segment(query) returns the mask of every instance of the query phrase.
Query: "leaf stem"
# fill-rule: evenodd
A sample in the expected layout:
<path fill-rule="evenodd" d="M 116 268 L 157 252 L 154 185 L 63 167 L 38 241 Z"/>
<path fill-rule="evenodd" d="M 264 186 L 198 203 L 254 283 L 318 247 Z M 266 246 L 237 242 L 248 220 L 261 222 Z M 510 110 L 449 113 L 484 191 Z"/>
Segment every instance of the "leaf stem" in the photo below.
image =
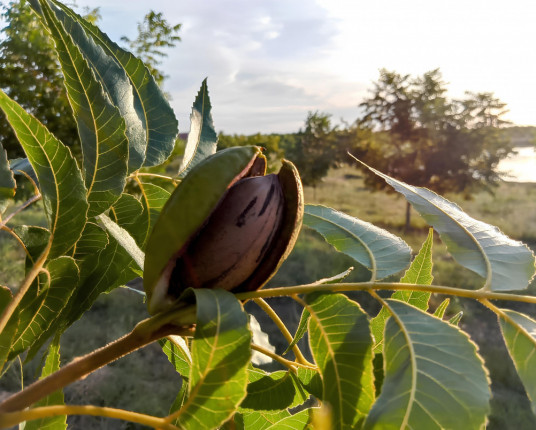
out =
<path fill-rule="evenodd" d="M 180 312 L 175 311 L 165 314 L 159 314 L 138 323 L 131 332 L 123 337 L 112 342 L 105 346 L 82 357 L 76 358 L 70 363 L 47 377 L 35 382 L 21 391 L 11 396 L 0 404 L 0 412 L 10 412 L 20 410 L 29 406 L 53 392 L 81 378 L 103 366 L 121 357 L 161 338 L 172 334 L 179 335 L 191 334 L 190 326 L 195 322 L 195 312 L 192 312 L 192 307 L 186 307 Z"/>
<path fill-rule="evenodd" d="M 279 329 L 289 344 L 290 345 L 293 341 L 293 336 L 289 331 L 284 323 L 277 314 L 267 302 L 261 298 L 252 299 L 273 321 Z M 292 349 L 296 358 L 299 363 L 307 365 L 312 365 L 306 359 L 297 345 L 294 345 Z"/>
<path fill-rule="evenodd" d="M 503 293 L 480 290 L 469 290 L 445 286 L 389 282 L 364 282 L 362 283 L 352 283 L 320 284 L 316 283 L 304 285 L 274 288 L 236 294 L 236 297 L 240 300 L 249 300 L 257 298 L 264 298 L 285 296 L 289 296 L 293 294 L 305 294 L 317 291 L 355 291 L 388 290 L 419 291 L 470 298 L 479 300 L 483 299 L 494 300 L 505 300 L 523 302 L 536 304 L 536 296 L 521 295 L 510 293 Z"/>
<path fill-rule="evenodd" d="M 40 256 L 36 261 L 26 276 L 16 294 L 6 307 L 0 317 L 0 334 L 3 331 L 16 308 L 30 287 L 35 278 L 41 270 L 47 258 L 51 248 L 52 240 L 49 240 L 46 247 Z"/>
<path fill-rule="evenodd" d="M 40 199 L 41 199 L 41 194 L 37 193 L 39 194 L 37 194 L 33 196 L 25 202 L 14 211 L 7 216 L 6 217 L 6 218 L 0 221 L 0 228 L 1 228 L 7 224 L 12 218 L 21 212 L 29 206 Z"/>
<path fill-rule="evenodd" d="M 155 428 L 167 430 L 178 430 L 179 428 L 167 422 L 162 418 L 152 416 L 120 409 L 105 407 L 101 407 L 90 405 L 54 405 L 13 412 L 0 414 L 0 428 L 10 427 L 22 422 L 43 418 L 65 415 L 81 415 L 100 416 L 128 421 Z"/>
<path fill-rule="evenodd" d="M 307 365 L 291 361 L 284 358 L 279 355 L 274 353 L 263 347 L 259 345 L 251 343 L 251 348 L 271 358 L 286 367 L 293 372 L 296 372 L 296 366 L 301 367 L 313 369 L 318 369 L 313 365 Z"/>
<path fill-rule="evenodd" d="M 153 173 L 143 172 L 136 172 L 135 174 L 131 174 L 129 178 L 135 178 L 138 176 L 146 176 L 158 178 L 171 181 L 174 185 L 177 185 L 180 181 L 174 178 L 167 176 Z"/>

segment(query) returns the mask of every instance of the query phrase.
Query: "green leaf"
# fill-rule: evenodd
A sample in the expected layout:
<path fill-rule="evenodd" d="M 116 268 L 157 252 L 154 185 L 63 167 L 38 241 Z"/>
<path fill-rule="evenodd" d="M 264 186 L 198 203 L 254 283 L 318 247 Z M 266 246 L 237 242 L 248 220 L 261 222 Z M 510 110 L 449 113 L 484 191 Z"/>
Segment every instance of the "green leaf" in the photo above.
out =
<path fill-rule="evenodd" d="M 111 216 L 119 226 L 125 229 L 135 239 L 139 246 L 142 246 L 148 230 L 147 219 L 143 217 L 143 206 L 137 198 L 129 194 L 124 193 L 117 202 L 115 202 L 111 209 Z"/>
<path fill-rule="evenodd" d="M 196 97 L 190 118 L 190 128 L 182 162 L 179 169 L 178 177 L 185 177 L 191 168 L 210 155 L 214 154 L 216 151 L 218 137 L 214 128 L 211 112 L 211 106 L 208 91 L 206 78 L 202 83 L 201 87 Z"/>
<path fill-rule="evenodd" d="M 476 345 L 459 329 L 416 308 L 400 301 L 389 299 L 385 302 L 392 314 L 386 325 L 384 349 L 384 366 L 385 378 L 380 395 L 371 410 L 364 424 L 364 429 L 380 429 L 419 428 L 430 430 L 437 429 L 480 429 L 484 427 L 490 409 L 489 402 L 491 396 L 488 377 L 481 358 L 477 353 Z"/>
<path fill-rule="evenodd" d="M 308 392 L 314 396 L 319 399 L 323 399 L 323 393 L 322 380 L 319 372 L 311 368 L 299 367 L 297 370 L 297 375 L 300 381 L 303 386 Z"/>
<path fill-rule="evenodd" d="M 7 157 L 7 153 L 0 143 L 0 214 L 4 211 L 7 206 L 8 199 L 12 198 L 15 194 L 16 183 L 14 178 L 13 173 L 10 169 Z"/>
<path fill-rule="evenodd" d="M 74 245 L 79 238 L 85 225 L 88 206 L 85 189 L 80 171 L 74 158 L 67 147 L 60 142 L 38 121 L 33 117 L 25 112 L 17 103 L 8 98 L 6 94 L 0 90 L 0 106 L 14 130 L 39 180 L 46 214 L 48 219 L 51 233 L 51 242 L 50 258 L 54 258 L 64 254 Z"/>
<path fill-rule="evenodd" d="M 309 312 L 304 308 L 301 315 L 300 320 L 293 339 L 282 355 L 286 355 L 301 339 L 307 331 L 307 326 L 308 320 L 310 316 Z M 324 278 L 319 280 L 314 283 L 318 284 L 328 284 L 337 283 L 342 281 L 355 269 L 351 266 L 349 269 L 334 276 L 328 278 Z"/>
<path fill-rule="evenodd" d="M 171 407 L 170 408 L 169 413 L 170 415 L 177 411 L 181 409 L 185 402 L 187 397 L 189 385 L 188 383 L 188 379 L 184 377 L 182 377 L 182 381 L 180 390 L 175 399 Z M 173 424 L 175 425 L 179 423 L 175 420 Z"/>
<path fill-rule="evenodd" d="M 348 215 L 330 208 L 318 205 L 306 205 L 303 222 L 309 227 L 315 230 L 323 236 L 327 242 L 334 246 L 339 251 L 345 253 L 364 266 L 371 270 L 372 274 L 371 280 L 380 279 L 398 272 L 406 267 L 409 263 L 411 255 L 411 249 L 403 240 L 369 223 L 359 220 Z"/>
<path fill-rule="evenodd" d="M 310 315 L 308 309 L 304 308 L 301 315 L 299 323 L 292 341 L 283 353 L 282 355 L 286 355 L 303 337 L 307 331 L 308 322 Z"/>
<path fill-rule="evenodd" d="M 78 128 L 82 147 L 85 184 L 88 191 L 89 216 L 95 216 L 104 212 L 119 198 L 126 184 L 128 153 L 128 142 L 125 132 L 125 123 L 116 107 L 110 102 L 101 85 L 96 79 L 93 71 L 70 36 L 52 11 L 46 0 L 40 0 L 42 15 L 55 42 L 58 57 L 63 73 L 68 96 Z M 35 7 L 36 0 L 31 0 L 31 4 Z"/>
<path fill-rule="evenodd" d="M 318 292 L 306 295 L 305 300 L 310 315 L 309 324 L 309 335 L 311 350 L 315 360 L 320 370 L 323 386 L 323 393 L 322 400 L 330 404 L 333 415 L 334 428 L 354 428 L 367 414 L 374 400 L 374 392 L 372 358 L 372 338 L 369 328 L 368 317 L 357 304 L 341 294 L 325 293 Z"/>
<path fill-rule="evenodd" d="M 74 259 L 64 256 L 50 261 L 46 266 L 49 276 L 49 281 L 44 288 L 39 288 L 35 282 L 22 299 L 18 307 L 20 323 L 9 355 L 10 359 L 26 350 L 31 349 L 26 359 L 29 360 L 46 341 L 56 333 L 59 319 L 79 281 L 79 269 Z"/>
<path fill-rule="evenodd" d="M 240 423 L 236 423 L 237 420 L 235 418 L 236 427 L 237 429 L 258 430 L 266 430 L 283 419 L 292 416 L 287 410 L 281 410 L 277 411 L 257 411 L 243 412 L 234 416 L 240 418 Z"/>
<path fill-rule="evenodd" d="M 25 424 L 24 430 L 63 430 L 67 428 L 67 424 L 66 415 L 59 415 L 30 421 Z M 59 336 L 56 336 L 49 347 L 47 357 L 39 379 L 43 379 L 56 371 L 60 369 L 60 355 L 59 351 L 60 347 Z M 54 392 L 34 404 L 33 407 L 37 407 L 57 405 L 64 405 L 64 397 L 62 389 Z"/>
<path fill-rule="evenodd" d="M 54 5 L 61 9 L 73 19 L 77 20 L 87 33 L 106 53 L 114 58 L 124 69 L 134 89 L 134 104 L 138 117 L 142 120 L 146 135 L 145 140 L 147 144 L 145 166 L 155 166 L 164 162 L 172 152 L 178 132 L 178 123 L 173 111 L 161 90 L 155 82 L 150 72 L 143 62 L 127 51 L 121 48 L 95 26 L 80 18 L 68 8 L 59 2 L 53 1 Z"/>
<path fill-rule="evenodd" d="M 432 271 L 432 256 L 433 234 L 433 229 L 430 229 L 428 235 L 419 252 L 406 272 L 400 282 L 427 285 L 431 285 L 433 280 Z M 428 309 L 428 304 L 431 293 L 423 291 L 404 291 L 400 290 L 393 293 L 391 297 L 410 304 L 425 311 Z M 383 343 L 383 337 L 385 324 L 391 313 L 383 306 L 380 312 L 371 321 L 371 330 L 375 340 L 374 351 L 376 354 L 381 351 Z"/>
<path fill-rule="evenodd" d="M 26 273 L 30 270 L 34 263 L 44 250 L 50 238 L 50 233 L 47 229 L 42 227 L 21 225 L 13 227 L 13 232 L 18 236 L 25 249 L 26 256 L 25 265 Z"/>
<path fill-rule="evenodd" d="M 140 269 L 143 270 L 143 266 L 145 257 L 143 252 L 138 246 L 130 234 L 124 229 L 119 226 L 107 216 L 102 214 L 97 217 L 104 227 L 108 232 L 125 250 L 129 254 Z"/>
<path fill-rule="evenodd" d="M 449 320 L 449 324 L 456 326 L 458 326 L 460 321 L 463 316 L 463 311 L 461 311 L 456 314 Z"/>
<path fill-rule="evenodd" d="M 197 302 L 197 318 L 195 335 L 192 345 L 192 364 L 189 382 L 189 395 L 177 418 L 180 426 L 186 429 L 215 428 L 224 422 L 234 413 L 246 394 L 247 378 L 247 368 L 251 355 L 250 347 L 251 341 L 251 333 L 248 327 L 248 320 L 240 302 L 228 291 L 199 289 L 194 291 Z"/>
<path fill-rule="evenodd" d="M 438 318 L 441 319 L 443 319 L 445 313 L 447 308 L 450 303 L 450 299 L 448 298 L 446 299 L 444 299 L 436 309 L 433 315 Z"/>
<path fill-rule="evenodd" d="M 135 97 L 130 81 L 124 69 L 115 59 L 93 40 L 91 36 L 82 29 L 81 21 L 87 23 L 83 18 L 63 4 L 61 9 L 48 0 L 50 9 L 61 23 L 92 69 L 97 80 L 101 83 L 106 94 L 117 108 L 126 125 L 125 132 L 128 139 L 128 171 L 132 172 L 140 168 L 145 160 L 146 138 L 143 121 L 135 107 Z"/>
<path fill-rule="evenodd" d="M 142 194 L 142 203 L 144 211 L 139 221 L 146 230 L 143 242 L 145 244 L 161 211 L 171 194 L 166 190 L 156 185 L 149 183 L 140 183 L 140 187 Z"/>
<path fill-rule="evenodd" d="M 297 413 L 284 418 L 274 423 L 270 426 L 264 428 L 267 430 L 282 430 L 286 429 L 291 430 L 299 430 L 309 428 L 308 424 L 311 419 L 311 409 L 306 409 Z"/>
<path fill-rule="evenodd" d="M 92 305 L 101 293 L 110 291 L 120 286 L 137 277 L 130 267 L 133 261 L 129 254 L 125 251 L 113 237 L 110 237 L 108 245 L 98 253 L 89 255 L 82 260 L 78 262 L 80 269 L 80 282 L 70 298 L 69 302 L 61 316 L 61 330 L 65 329 L 82 316 Z"/>
<path fill-rule="evenodd" d="M 534 253 L 522 242 L 512 240 L 495 227 L 475 219 L 463 212 L 460 207 L 427 189 L 409 185 L 388 176 L 364 164 L 369 169 L 382 178 L 398 192 L 402 194 L 421 215 L 424 219 L 438 231 L 448 250 L 458 263 L 486 279 L 484 289 L 490 289 L 494 291 L 509 290 L 521 290 L 526 288 L 536 272 Z"/>
<path fill-rule="evenodd" d="M 425 285 L 431 285 L 433 280 L 432 270 L 433 266 L 432 254 L 433 240 L 433 229 L 429 229 L 428 235 L 419 252 L 405 274 L 400 281 L 402 283 L 409 283 Z M 428 301 L 426 300 L 426 305 Z"/>
<path fill-rule="evenodd" d="M 7 360 L 10 349 L 19 324 L 18 309 L 15 310 L 8 323 L 0 334 L 0 373 Z M 4 286 L 0 286 L 0 316 L 13 297 L 10 289 Z"/>
<path fill-rule="evenodd" d="M 187 378 L 190 373 L 192 362 L 191 355 L 188 346 L 183 338 L 178 336 L 168 336 L 166 340 L 160 340 L 159 342 L 170 363 L 172 363 L 178 373 L 182 376 Z"/>
<path fill-rule="evenodd" d="M 109 242 L 107 233 L 99 226 L 92 222 L 87 222 L 81 237 L 80 239 L 76 244 L 74 258 L 78 260 L 97 253 L 103 249 Z"/>
<path fill-rule="evenodd" d="M 536 347 L 536 321 L 528 316 L 512 310 L 502 309 L 498 317 L 501 329 L 507 348 L 526 391 L 531 403 L 532 412 L 536 414 L 536 358 L 534 354 Z"/>
<path fill-rule="evenodd" d="M 248 373 L 249 381 L 247 388 L 247 396 L 242 402 L 240 406 L 241 411 L 246 410 L 258 410 L 273 411 L 296 407 L 306 401 L 309 395 L 302 387 L 296 375 L 289 371 L 277 371 L 272 373 L 268 373 L 258 368 L 251 368 Z"/>
<path fill-rule="evenodd" d="M 39 188 L 39 182 L 35 172 L 32 166 L 27 158 L 19 158 L 15 159 L 9 160 L 10 168 L 13 171 L 14 175 L 22 175 L 22 172 L 26 173 L 35 183 Z"/>

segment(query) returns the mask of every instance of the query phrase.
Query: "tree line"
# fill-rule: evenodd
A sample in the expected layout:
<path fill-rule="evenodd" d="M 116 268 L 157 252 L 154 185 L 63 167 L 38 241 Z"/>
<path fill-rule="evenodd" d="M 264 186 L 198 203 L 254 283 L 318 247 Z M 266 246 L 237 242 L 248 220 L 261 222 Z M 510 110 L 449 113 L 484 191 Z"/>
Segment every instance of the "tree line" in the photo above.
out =
<path fill-rule="evenodd" d="M 306 185 L 316 186 L 327 174 L 329 169 L 351 162 L 350 153 L 371 166 L 391 176 L 416 186 L 426 187 L 438 193 L 452 192 L 462 192 L 468 195 L 478 190 L 492 190 L 500 180 L 497 170 L 498 162 L 513 152 L 512 136 L 521 136 L 521 132 L 507 133 L 509 123 L 504 119 L 506 104 L 489 92 L 466 92 L 463 99 L 452 99 L 447 97 L 447 86 L 438 68 L 416 77 L 382 69 L 368 96 L 359 105 L 360 114 L 353 123 L 342 126 L 333 126 L 330 114 L 319 112 L 309 112 L 302 128 L 298 133 L 277 135 L 229 136 L 220 132 L 219 143 L 222 147 L 251 144 L 258 144 L 266 147 L 269 156 L 280 157 L 285 156 L 296 164 Z M 384 181 L 365 168 L 364 172 L 366 185 L 373 189 L 389 189 Z M 409 204 L 406 213 L 406 226 L 409 226 Z"/>

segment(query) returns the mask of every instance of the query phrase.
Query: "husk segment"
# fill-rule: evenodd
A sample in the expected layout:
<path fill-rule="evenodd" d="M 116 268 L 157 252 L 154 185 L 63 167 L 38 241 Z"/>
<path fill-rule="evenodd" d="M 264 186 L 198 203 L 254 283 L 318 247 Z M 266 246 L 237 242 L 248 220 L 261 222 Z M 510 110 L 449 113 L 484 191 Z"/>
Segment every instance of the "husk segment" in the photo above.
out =
<path fill-rule="evenodd" d="M 162 281 L 164 272 L 169 265 L 170 260 L 175 260 L 191 239 L 202 227 L 211 214 L 226 194 L 227 190 L 237 181 L 243 177 L 264 175 L 265 171 L 265 159 L 259 147 L 235 147 L 219 151 L 194 167 L 172 194 L 162 210 L 152 232 L 147 244 L 145 257 L 144 288 L 147 294 L 149 312 L 153 314 L 171 306 L 175 298 L 167 296 L 167 283 Z"/>
<path fill-rule="evenodd" d="M 190 242 L 205 225 L 210 216 L 225 197 L 230 187 L 240 179 L 250 176 L 261 176 L 265 174 L 266 161 L 259 147 L 235 147 L 218 152 L 194 167 L 191 171 L 176 189 L 164 207 L 156 223 L 147 245 L 145 263 L 144 286 L 147 293 L 149 313 L 153 314 L 171 307 L 178 297 L 168 294 L 169 280 L 177 261 L 187 249 Z M 282 224 L 269 250 L 252 275 L 239 285 L 232 289 L 232 292 L 252 291 L 261 288 L 274 274 L 293 248 L 302 224 L 304 205 L 303 191 L 299 175 L 294 165 L 283 159 L 278 178 L 283 193 L 284 207 Z"/>

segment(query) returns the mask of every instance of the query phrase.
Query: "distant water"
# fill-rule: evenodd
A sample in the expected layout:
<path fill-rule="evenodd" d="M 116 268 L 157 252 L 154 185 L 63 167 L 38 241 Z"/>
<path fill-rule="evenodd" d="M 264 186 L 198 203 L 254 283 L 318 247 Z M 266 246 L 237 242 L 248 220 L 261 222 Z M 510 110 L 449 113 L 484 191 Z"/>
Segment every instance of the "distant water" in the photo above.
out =
<path fill-rule="evenodd" d="M 498 166 L 498 171 L 501 173 L 504 180 L 514 182 L 536 182 L 536 147 L 516 147 L 517 154 L 516 154 L 501 161 Z"/>

